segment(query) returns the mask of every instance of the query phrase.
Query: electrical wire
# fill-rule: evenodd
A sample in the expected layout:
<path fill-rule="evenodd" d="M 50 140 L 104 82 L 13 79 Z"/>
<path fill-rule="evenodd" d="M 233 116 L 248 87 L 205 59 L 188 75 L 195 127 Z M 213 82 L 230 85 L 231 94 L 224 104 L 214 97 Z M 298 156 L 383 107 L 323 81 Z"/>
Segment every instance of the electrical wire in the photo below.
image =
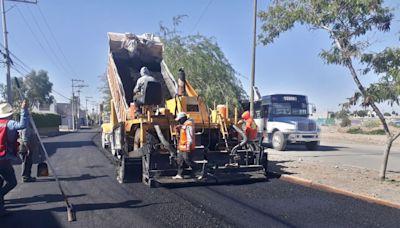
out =
<path fill-rule="evenodd" d="M 214 0 L 210 0 L 207 5 L 203 10 L 200 16 L 194 26 L 191 32 L 192 34 L 194 31 L 197 27 L 200 22 L 210 6 L 213 1 Z"/>
<path fill-rule="evenodd" d="M 59 66 L 54 60 L 55 59 L 51 58 L 49 54 L 40 41 L 38 37 L 34 31 L 21 11 L 17 5 L 16 8 L 18 12 L 32 34 L 34 38 L 42 50 L 50 60 L 54 66 L 55 65 L 60 71 L 63 71 Z"/>
<path fill-rule="evenodd" d="M 20 59 L 9 50 L 9 55 L 13 57 L 13 62 L 14 64 L 18 64 L 19 61 L 19 66 L 20 64 L 22 68 L 23 68 L 28 72 L 32 71 L 32 69 Z M 4 45 L 1 42 L 0 45 L 4 50 L 6 49 Z M 6 54 L 0 51 L 1 53 L 1 54 L 5 55 Z"/>
<path fill-rule="evenodd" d="M 67 75 L 71 75 L 71 71 L 75 76 L 76 74 L 73 69 L 70 65 L 65 55 L 57 41 L 48 23 L 40 9 L 38 8 L 43 20 L 46 24 L 47 28 L 50 32 L 50 34 L 56 44 L 57 47 L 63 58 L 64 58 L 70 69 L 70 72 L 68 69 L 62 62 L 59 56 L 55 54 L 55 51 L 41 28 L 32 11 L 28 8 L 29 11 L 34 22 L 40 33 L 43 37 L 45 42 L 49 48 L 50 52 L 54 58 L 51 57 L 36 33 L 34 31 L 32 27 L 18 6 L 16 6 L 18 12 L 26 25 L 32 34 L 38 44 L 44 53 L 45 53 L 52 63 L 54 65 L 60 70 L 67 73 Z M 9 52 L 13 57 L 19 61 L 18 65 L 11 68 L 22 75 L 24 74 L 21 71 L 28 73 L 33 70 L 31 68 L 16 56 L 10 52 Z M 52 89 L 55 93 L 66 99 L 71 100 L 71 99 L 66 97 L 62 95 L 62 93 L 55 91 L 57 90 Z M 1 44 L 2 47 L 5 48 L 4 45 Z M 22 68 L 18 69 L 17 67 Z"/>
<path fill-rule="evenodd" d="M 44 23 L 49 31 L 49 33 L 53 40 L 56 45 L 57 48 L 61 55 L 64 59 L 66 63 L 75 77 L 77 77 L 76 71 L 74 69 L 71 65 L 68 59 L 64 53 L 55 36 L 46 18 L 39 5 L 38 4 L 36 5 L 40 15 L 41 15 L 41 17 L 44 22 Z"/>
<path fill-rule="evenodd" d="M 57 94 L 63 98 L 64 98 L 69 101 L 71 101 L 71 99 L 65 96 L 61 93 L 57 91 L 52 88 L 52 92 L 51 90 L 52 94 L 53 92 Z M 17 72 L 24 78 L 28 77 L 27 76 L 23 74 L 23 73 L 13 66 L 10 67 Z"/>
<path fill-rule="evenodd" d="M 71 73 L 60 59 L 59 57 L 53 48 L 51 44 L 47 38 L 47 37 L 44 33 L 40 25 L 36 19 L 36 18 L 32 12 L 31 8 L 29 7 L 27 8 L 29 12 L 31 17 L 32 17 L 33 21 L 37 28 L 39 32 L 42 36 L 45 43 L 48 47 L 50 51 L 53 55 L 53 56 L 58 63 L 61 67 L 67 74 L 68 75 L 72 74 Z"/>

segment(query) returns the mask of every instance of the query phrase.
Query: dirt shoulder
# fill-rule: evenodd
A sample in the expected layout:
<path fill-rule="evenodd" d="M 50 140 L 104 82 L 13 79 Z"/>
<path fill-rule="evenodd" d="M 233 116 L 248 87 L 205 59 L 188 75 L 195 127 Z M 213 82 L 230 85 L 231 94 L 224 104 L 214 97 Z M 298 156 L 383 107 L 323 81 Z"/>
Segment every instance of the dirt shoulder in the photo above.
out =
<path fill-rule="evenodd" d="M 378 171 L 369 169 L 349 166 L 343 166 L 333 162 L 310 160 L 291 156 L 282 152 L 277 152 L 273 150 L 269 153 L 270 166 L 271 170 L 276 172 L 288 174 L 288 175 L 309 180 L 313 182 L 330 186 L 340 189 L 363 195 L 396 203 L 400 205 L 400 172 L 387 172 L 387 178 L 384 182 L 378 179 Z M 323 129 L 322 135 L 323 141 L 332 143 L 336 142 L 376 144 L 385 144 L 385 136 L 355 135 L 334 131 L 330 132 Z M 400 145 L 398 141 L 396 145 Z"/>
<path fill-rule="evenodd" d="M 350 134 L 345 132 L 349 129 L 347 128 L 341 128 L 334 126 L 327 127 L 322 125 L 321 130 L 321 137 L 323 141 L 330 142 L 337 142 L 339 141 L 343 143 L 361 143 L 366 144 L 385 145 L 386 141 L 387 140 L 385 135 L 372 135 L 354 134 Z M 393 143 L 393 146 L 400 146 L 400 138 Z M 397 133 L 400 129 L 392 129 L 393 133 Z M 373 129 L 368 129 L 371 130 L 375 130 Z"/>

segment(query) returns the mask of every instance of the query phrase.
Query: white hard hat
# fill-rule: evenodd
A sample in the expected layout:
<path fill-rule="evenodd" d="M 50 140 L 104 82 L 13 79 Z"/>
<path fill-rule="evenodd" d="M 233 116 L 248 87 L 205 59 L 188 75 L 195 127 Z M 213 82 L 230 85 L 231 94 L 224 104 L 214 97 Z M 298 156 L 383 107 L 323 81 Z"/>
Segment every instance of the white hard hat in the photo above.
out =
<path fill-rule="evenodd" d="M 8 103 L 1 103 L 0 106 L 0 118 L 5 118 L 11 116 L 13 114 L 13 110 L 11 105 Z"/>
<path fill-rule="evenodd" d="M 183 118 L 187 117 L 186 113 L 184 112 L 179 112 L 176 117 L 175 120 L 178 121 Z"/>

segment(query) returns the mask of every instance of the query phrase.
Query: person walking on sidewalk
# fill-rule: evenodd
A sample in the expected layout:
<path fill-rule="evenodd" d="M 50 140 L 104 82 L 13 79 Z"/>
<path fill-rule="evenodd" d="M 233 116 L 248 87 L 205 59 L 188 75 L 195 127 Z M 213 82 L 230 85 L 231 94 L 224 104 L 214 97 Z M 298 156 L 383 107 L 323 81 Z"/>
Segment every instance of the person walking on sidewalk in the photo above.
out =
<path fill-rule="evenodd" d="M 27 123 L 26 128 L 22 130 L 20 130 L 20 137 L 21 141 L 19 154 L 22 161 L 22 182 L 26 183 L 27 182 L 35 182 L 36 178 L 31 176 L 31 172 L 33 161 L 33 145 L 34 135 L 32 132 L 32 127 L 30 123 Z"/>
<path fill-rule="evenodd" d="M 23 101 L 21 107 L 20 121 L 15 121 L 11 119 L 13 114 L 13 110 L 11 105 L 7 103 L 1 103 L 0 106 L 0 217 L 7 215 L 8 211 L 4 207 L 4 196 L 14 188 L 17 184 L 15 173 L 11 162 L 16 159 L 19 147 L 18 138 L 18 130 L 24 129 L 28 121 L 28 116 L 29 114 L 27 109 L 28 105 L 27 101 Z"/>

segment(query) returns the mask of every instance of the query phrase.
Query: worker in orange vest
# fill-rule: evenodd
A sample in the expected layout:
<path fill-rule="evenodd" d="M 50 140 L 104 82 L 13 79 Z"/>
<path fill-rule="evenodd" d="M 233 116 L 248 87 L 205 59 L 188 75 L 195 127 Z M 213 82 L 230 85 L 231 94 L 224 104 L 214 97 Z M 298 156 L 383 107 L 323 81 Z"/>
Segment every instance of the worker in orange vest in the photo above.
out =
<path fill-rule="evenodd" d="M 182 172 L 183 174 L 183 167 L 185 163 L 192 168 L 192 173 L 194 173 L 195 165 L 193 164 L 191 156 L 193 150 L 194 152 L 196 144 L 195 141 L 195 130 L 194 121 L 188 118 L 185 112 L 179 112 L 175 120 L 179 122 L 179 127 L 178 125 L 179 133 L 179 139 L 177 156 L 178 170 L 177 175 L 172 178 L 175 179 L 183 179 Z"/>
<path fill-rule="evenodd" d="M 251 116 L 249 111 L 245 111 L 242 115 L 242 119 L 244 120 L 246 124 L 244 130 L 246 135 L 248 139 L 248 141 L 255 141 L 257 138 L 257 126 L 256 124 Z"/>

